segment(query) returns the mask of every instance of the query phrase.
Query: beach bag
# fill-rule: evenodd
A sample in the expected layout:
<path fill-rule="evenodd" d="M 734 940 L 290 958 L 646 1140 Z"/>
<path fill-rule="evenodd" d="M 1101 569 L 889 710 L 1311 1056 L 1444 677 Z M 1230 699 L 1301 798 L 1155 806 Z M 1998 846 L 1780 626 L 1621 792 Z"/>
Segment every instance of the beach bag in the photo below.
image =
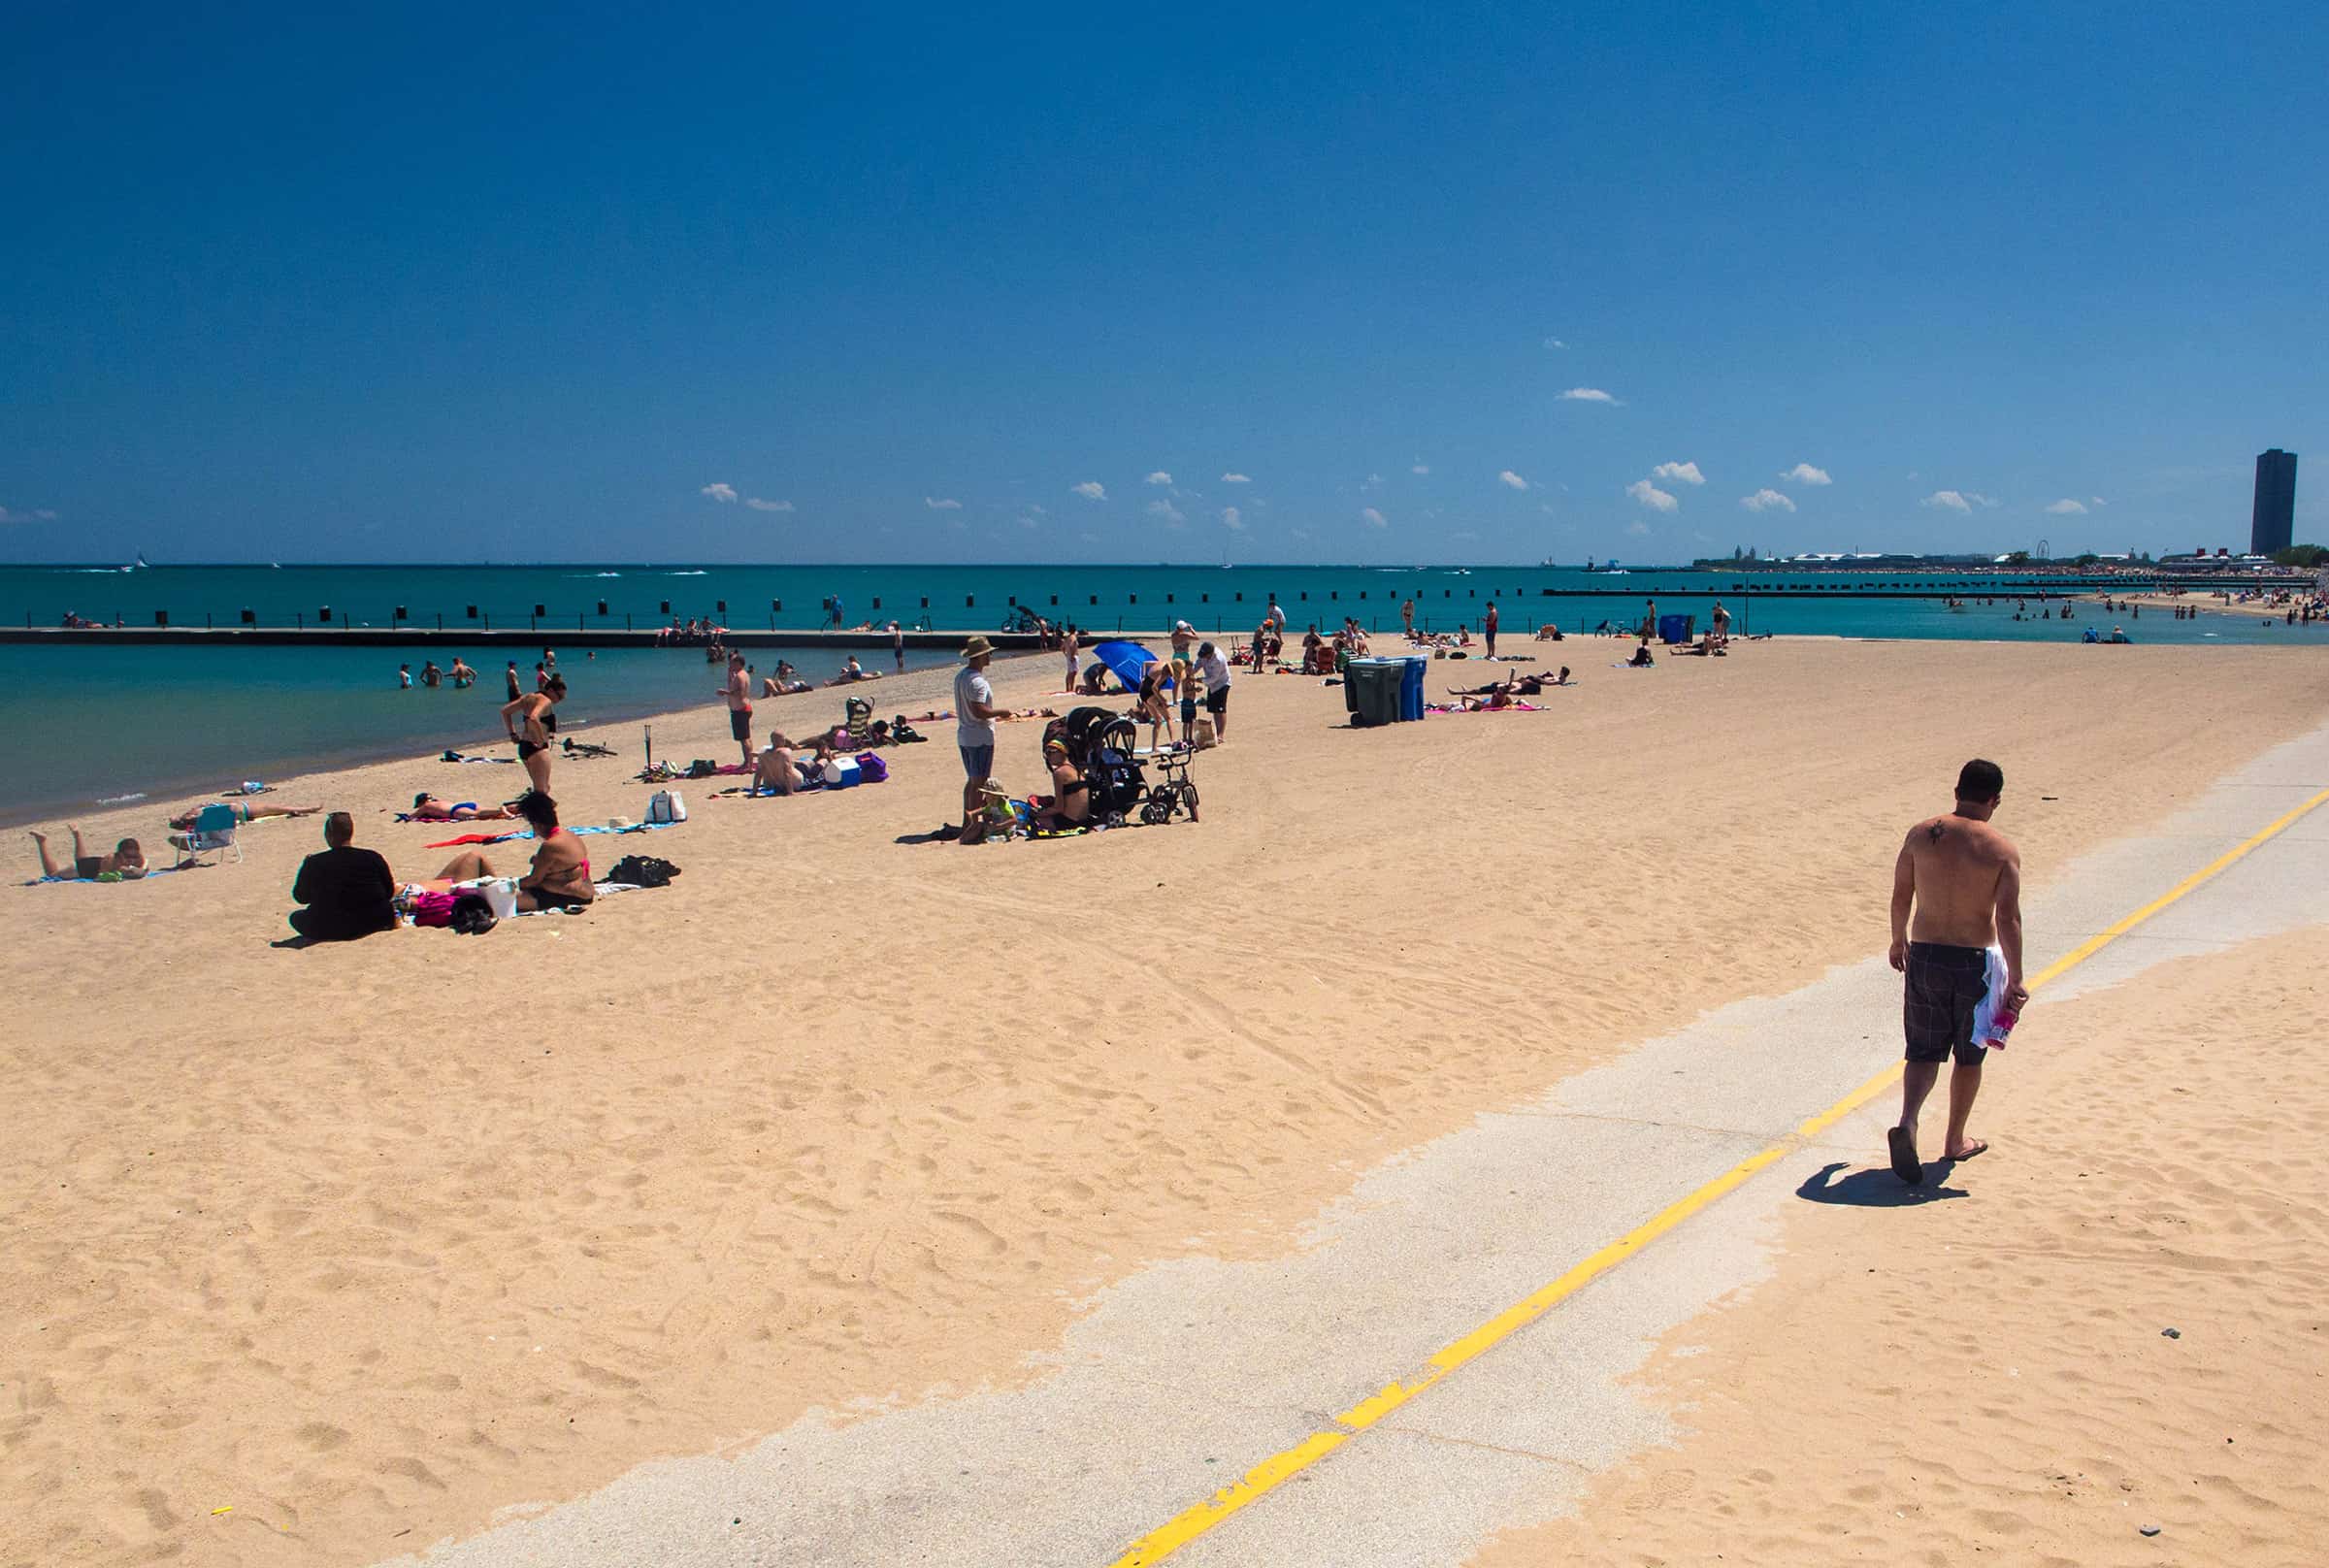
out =
<path fill-rule="evenodd" d="M 607 880 L 614 883 L 628 883 L 643 888 L 668 887 L 672 879 L 680 873 L 680 867 L 667 860 L 651 856 L 628 855 L 616 862 L 607 874 Z"/>
<path fill-rule="evenodd" d="M 419 927 L 442 928 L 449 926 L 458 896 L 450 892 L 423 891 L 413 896 L 410 901 L 410 910 L 414 925 Z"/>
<path fill-rule="evenodd" d="M 478 880 L 468 891 L 484 899 L 490 913 L 497 919 L 513 918 L 517 912 L 517 877 L 495 877 Z"/>
<path fill-rule="evenodd" d="M 870 784 L 886 781 L 889 775 L 885 761 L 873 752 L 866 752 L 858 755 L 856 759 L 862 782 Z"/>
<path fill-rule="evenodd" d="M 684 775 L 690 779 L 698 779 L 715 776 L 719 773 L 719 765 L 707 759 L 699 758 L 691 762 Z"/>
<path fill-rule="evenodd" d="M 1210 715 L 1198 714 L 1191 731 L 1191 742 L 1196 749 L 1205 749 L 1217 745 L 1217 735 Z"/>
<path fill-rule="evenodd" d="M 445 923 L 457 934 L 481 934 L 492 930 L 499 918 L 491 902 L 483 892 L 472 890 L 455 895 Z"/>
<path fill-rule="evenodd" d="M 677 791 L 662 790 L 653 794 L 648 804 L 646 820 L 649 825 L 667 825 L 687 821 L 687 809 L 682 796 Z"/>

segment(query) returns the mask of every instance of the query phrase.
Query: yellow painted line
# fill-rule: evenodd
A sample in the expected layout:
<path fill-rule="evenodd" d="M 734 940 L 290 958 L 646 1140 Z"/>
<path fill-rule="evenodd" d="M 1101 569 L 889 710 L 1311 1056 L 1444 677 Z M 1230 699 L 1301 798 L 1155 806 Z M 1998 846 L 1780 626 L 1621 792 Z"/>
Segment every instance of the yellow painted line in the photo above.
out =
<path fill-rule="evenodd" d="M 1188 1509 L 1133 1543 L 1110 1568 L 1147 1568 L 1203 1534 L 1373 1426 L 1433 1386 L 1548 1313 L 1554 1306 L 1888 1090 L 1902 1070 L 1897 1062 L 1800 1126 L 1793 1134 L 1752 1155 L 1571 1267 L 1562 1275 L 1439 1350 L 1413 1382 L 1394 1382 L 1335 1417 L 1336 1428 L 1311 1433 L 1304 1441 L 1261 1462 L 1236 1482 Z M 2329 800 L 2324 789 L 2141 908 L 2080 944 L 2028 981 L 2032 991 L 2057 978 L 2218 875 Z"/>

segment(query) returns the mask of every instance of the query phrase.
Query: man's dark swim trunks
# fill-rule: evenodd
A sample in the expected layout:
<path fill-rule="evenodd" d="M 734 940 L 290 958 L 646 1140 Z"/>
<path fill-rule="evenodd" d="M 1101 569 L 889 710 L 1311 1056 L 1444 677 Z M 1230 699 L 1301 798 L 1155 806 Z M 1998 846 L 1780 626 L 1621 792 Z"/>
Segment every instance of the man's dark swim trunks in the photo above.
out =
<path fill-rule="evenodd" d="M 1912 941 L 1908 952 L 1904 1004 L 1905 1059 L 1912 1062 L 1940 1063 L 1952 1056 L 1959 1064 L 1978 1064 L 1985 1059 L 1985 1049 L 1972 1042 L 1974 1011 L 1987 991 L 1987 957 L 1985 949 Z"/>

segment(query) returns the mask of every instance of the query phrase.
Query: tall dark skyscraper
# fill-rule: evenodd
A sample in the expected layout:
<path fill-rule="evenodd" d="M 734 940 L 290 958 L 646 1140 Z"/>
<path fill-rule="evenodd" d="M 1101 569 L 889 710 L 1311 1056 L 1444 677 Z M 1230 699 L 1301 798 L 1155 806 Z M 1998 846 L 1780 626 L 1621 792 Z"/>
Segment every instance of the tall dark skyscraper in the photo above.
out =
<path fill-rule="evenodd" d="M 2295 453 L 2274 448 L 2259 454 L 2256 461 L 2250 553 L 2268 555 L 2290 546 L 2293 541 L 2293 511 L 2297 457 Z"/>

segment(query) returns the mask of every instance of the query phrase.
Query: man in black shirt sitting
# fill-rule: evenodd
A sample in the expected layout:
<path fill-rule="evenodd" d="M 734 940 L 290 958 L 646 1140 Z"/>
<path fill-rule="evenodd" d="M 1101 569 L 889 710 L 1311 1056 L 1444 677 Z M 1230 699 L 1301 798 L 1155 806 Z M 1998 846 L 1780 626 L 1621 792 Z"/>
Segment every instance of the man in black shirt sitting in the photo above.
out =
<path fill-rule="evenodd" d="M 396 927 L 392 902 L 397 887 L 385 860 L 377 852 L 353 847 L 354 825 L 350 814 L 336 811 L 327 816 L 323 830 L 328 848 L 304 860 L 291 896 L 306 907 L 292 911 L 288 921 L 300 934 L 318 941 L 349 940 Z"/>

